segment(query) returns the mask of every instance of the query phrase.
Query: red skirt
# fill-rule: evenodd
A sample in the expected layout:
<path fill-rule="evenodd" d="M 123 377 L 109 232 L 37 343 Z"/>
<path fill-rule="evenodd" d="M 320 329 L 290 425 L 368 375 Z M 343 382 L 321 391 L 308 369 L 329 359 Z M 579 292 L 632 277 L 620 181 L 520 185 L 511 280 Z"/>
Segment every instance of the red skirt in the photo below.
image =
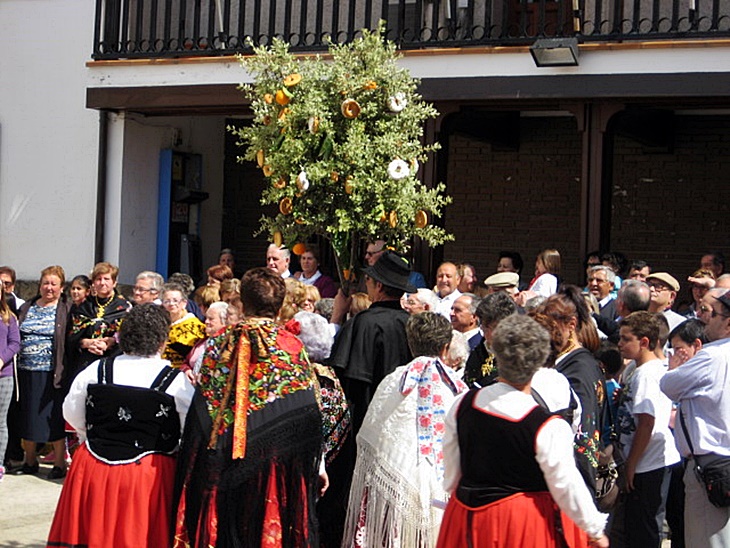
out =
<path fill-rule="evenodd" d="M 158 454 L 147 455 L 136 462 L 128 464 L 110 465 L 95 458 L 84 444 L 76 452 L 61 494 L 49 535 L 48 547 L 64 546 L 113 547 L 135 547 L 154 546 L 165 547 L 170 545 L 170 520 L 173 486 L 176 462 L 174 457 Z"/>
<path fill-rule="evenodd" d="M 581 530 L 563 513 L 559 510 L 548 491 L 537 493 L 518 493 L 493 503 L 475 509 L 467 506 L 452 496 L 445 511 L 439 534 L 437 548 L 457 548 L 470 546 L 476 548 L 546 548 L 563 546 L 556 529 L 556 513 L 560 515 L 565 539 L 570 548 L 588 547 L 587 534 Z"/>

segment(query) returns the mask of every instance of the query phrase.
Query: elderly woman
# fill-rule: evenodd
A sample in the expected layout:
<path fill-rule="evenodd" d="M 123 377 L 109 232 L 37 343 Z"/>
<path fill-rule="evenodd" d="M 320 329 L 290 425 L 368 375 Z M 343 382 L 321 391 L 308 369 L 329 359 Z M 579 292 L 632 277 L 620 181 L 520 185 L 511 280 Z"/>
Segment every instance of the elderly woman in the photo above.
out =
<path fill-rule="evenodd" d="M 228 325 L 230 304 L 220 301 L 211 304 L 206 311 L 204 325 L 206 337 L 199 340 L 188 354 L 181 368 L 192 383 L 196 383 L 195 376 L 199 373 L 205 353 L 215 352 Z"/>
<path fill-rule="evenodd" d="M 155 304 L 137 305 L 125 318 L 120 331 L 120 347 L 124 354 L 113 358 L 104 358 L 78 374 L 63 405 L 65 419 L 76 429 L 84 444 L 75 452 L 72 466 L 59 500 L 48 540 L 48 546 L 169 546 L 171 506 L 175 466 L 175 458 L 181 431 L 194 391 L 183 375 L 171 368 L 168 361 L 159 357 L 167 338 L 170 322 L 168 313 Z"/>
<path fill-rule="evenodd" d="M 337 292 L 337 287 L 333 279 L 323 274 L 319 269 L 320 256 L 318 245 L 307 244 L 304 251 L 300 257 L 301 272 L 297 272 L 294 276 L 300 281 L 306 285 L 310 285 L 317 288 L 322 298 L 334 298 Z"/>
<path fill-rule="evenodd" d="M 37 443 L 51 442 L 54 450 L 54 465 L 48 476 L 49 480 L 63 478 L 66 474 L 64 424 L 61 407 L 65 393 L 64 386 L 65 382 L 64 357 L 67 320 L 71 306 L 63 292 L 65 279 L 64 269 L 59 266 L 49 266 L 41 272 L 39 295 L 21 306 L 18 317 L 21 340 L 20 351 L 18 355 L 18 384 L 20 393 L 21 427 L 20 433 L 25 454 L 22 466 L 13 472 L 17 474 L 36 474 L 40 470 L 36 452 Z"/>
<path fill-rule="evenodd" d="M 91 275 L 93 295 L 71 310 L 71 323 L 67 343 L 69 359 L 67 377 L 70 383 L 76 374 L 94 360 L 111 355 L 116 349 L 117 341 L 115 336 L 120 328 L 121 321 L 132 305 L 116 290 L 119 268 L 106 262 L 102 262 L 95 265 Z"/>
<path fill-rule="evenodd" d="M 444 501 L 446 496 L 441 485 L 444 473 L 442 444 L 445 414 L 459 393 L 468 389 L 444 362 L 452 337 L 451 323 L 438 313 L 425 312 L 410 316 L 406 324 L 407 341 L 412 354 L 417 357 L 407 365 L 401 366 L 384 378 L 378 387 L 357 436 L 357 459 L 350 493 L 343 545 L 361 547 L 380 545 L 419 548 L 431 547 L 435 544 L 443 511 L 432 502 Z"/>
<path fill-rule="evenodd" d="M 314 504 L 317 498 L 322 444 L 321 414 L 316 400 L 314 376 L 301 341 L 275 320 L 284 300 L 285 286 L 282 277 L 267 268 L 254 268 L 243 275 L 241 287 L 245 319 L 228 331 L 218 356 L 204 358 L 193 406 L 195 410 L 188 418 L 178 470 L 176 498 L 177 517 L 174 546 L 316 546 L 318 542 Z"/>
<path fill-rule="evenodd" d="M 530 317 L 514 315 L 501 321 L 493 333 L 492 346 L 499 364 L 500 377 L 497 383 L 467 393 L 448 413 L 444 438 L 445 488 L 451 494 L 439 535 L 438 546 L 447 548 L 495 546 L 503 548 L 538 548 L 587 545 L 608 546 L 608 540 L 603 532 L 607 516 L 598 512 L 592 498 L 575 466 L 573 456 L 573 432 L 566 422 L 538 406 L 531 395 L 531 379 L 548 357 L 550 350 L 548 333 Z"/>
<path fill-rule="evenodd" d="M 321 316 L 311 312 L 301 311 L 294 316 L 293 321 L 287 322 L 287 328 L 297 335 L 304 345 L 319 383 L 320 395 L 320 408 L 322 412 L 325 461 L 326 465 L 330 464 L 338 454 L 345 440 L 351 429 L 350 416 L 346 399 L 339 380 L 331 367 L 321 364 L 329 357 L 334 338 L 332 332 L 327 321 Z"/>
<path fill-rule="evenodd" d="M 173 367 L 180 368 L 184 362 L 187 356 L 198 341 L 205 338 L 205 326 L 195 315 L 187 311 L 187 299 L 181 286 L 177 284 L 168 283 L 163 286 L 161 294 L 162 306 L 170 313 L 171 323 L 166 346 L 162 357 L 169 360 Z"/>

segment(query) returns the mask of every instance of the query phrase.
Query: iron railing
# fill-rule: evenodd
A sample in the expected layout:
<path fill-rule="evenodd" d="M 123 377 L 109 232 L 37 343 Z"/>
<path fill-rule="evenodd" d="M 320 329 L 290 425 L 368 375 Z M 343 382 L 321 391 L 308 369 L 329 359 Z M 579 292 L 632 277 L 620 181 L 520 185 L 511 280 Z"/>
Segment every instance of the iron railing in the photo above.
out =
<path fill-rule="evenodd" d="M 318 51 L 326 48 L 327 41 L 346 42 L 356 38 L 362 28 L 375 28 L 381 19 L 386 21 L 387 36 L 405 49 L 482 45 L 487 46 L 530 44 L 535 38 L 577 35 L 581 41 L 617 41 L 730 37 L 730 0 L 186 0 L 96 0 L 94 59 L 147 58 L 223 55 L 250 52 L 250 44 L 267 44 L 276 36 L 290 43 L 292 51 Z"/>

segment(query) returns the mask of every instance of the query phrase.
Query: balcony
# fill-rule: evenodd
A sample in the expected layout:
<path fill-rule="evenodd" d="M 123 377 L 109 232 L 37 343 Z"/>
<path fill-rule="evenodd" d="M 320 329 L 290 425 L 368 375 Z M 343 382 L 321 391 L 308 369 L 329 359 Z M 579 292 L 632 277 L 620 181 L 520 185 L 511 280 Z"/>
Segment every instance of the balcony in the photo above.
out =
<path fill-rule="evenodd" d="M 730 38 L 730 0 L 274 0 L 97 0 L 93 57 L 96 60 L 217 56 L 251 52 L 250 44 L 263 45 L 278 37 L 290 43 L 293 52 L 314 52 L 326 49 L 328 40 L 343 43 L 357 37 L 361 28 L 375 28 L 381 19 L 386 21 L 387 37 L 404 49 L 444 48 L 478 46 L 512 46 L 529 44 L 539 37 L 577 36 L 580 42 L 612 42 Z"/>

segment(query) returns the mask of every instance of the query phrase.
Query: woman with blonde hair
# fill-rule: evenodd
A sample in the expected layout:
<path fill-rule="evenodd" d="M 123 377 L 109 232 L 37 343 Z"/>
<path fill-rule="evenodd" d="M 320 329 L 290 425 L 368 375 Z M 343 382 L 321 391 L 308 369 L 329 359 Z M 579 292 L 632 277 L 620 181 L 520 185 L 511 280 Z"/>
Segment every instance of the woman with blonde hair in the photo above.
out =
<path fill-rule="evenodd" d="M 350 307 L 349 312 L 350 317 L 354 317 L 358 313 L 369 308 L 372 303 L 367 293 L 357 292 L 352 295 L 352 299 Z"/>
<path fill-rule="evenodd" d="M 313 285 L 303 285 L 301 294 L 298 298 L 296 304 L 299 310 L 307 312 L 314 312 L 316 303 L 322 298 L 317 287 Z"/>
<path fill-rule="evenodd" d="M 279 312 L 278 318 L 281 323 L 285 323 L 291 319 L 299 310 L 299 303 L 303 302 L 305 293 L 304 284 L 303 284 L 293 277 L 289 277 L 284 280 L 286 291 L 283 303 Z"/>

